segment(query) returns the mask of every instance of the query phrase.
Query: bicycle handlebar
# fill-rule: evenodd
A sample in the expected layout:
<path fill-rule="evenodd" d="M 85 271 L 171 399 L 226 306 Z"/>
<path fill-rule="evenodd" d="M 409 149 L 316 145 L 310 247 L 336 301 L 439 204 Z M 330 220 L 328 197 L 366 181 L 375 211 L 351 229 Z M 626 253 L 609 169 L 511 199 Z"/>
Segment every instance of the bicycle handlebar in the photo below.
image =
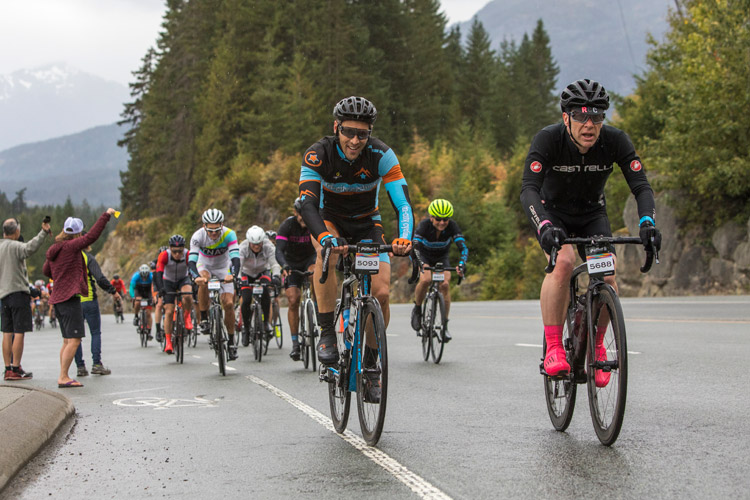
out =
<path fill-rule="evenodd" d="M 561 244 L 588 245 L 595 245 L 604 243 L 613 244 L 642 244 L 640 237 L 617 237 L 595 236 L 593 237 L 579 238 L 566 238 Z M 646 250 L 646 258 L 644 264 L 640 267 L 640 271 L 644 273 L 648 272 L 652 266 L 653 262 L 659 263 L 658 251 L 651 245 L 652 251 Z M 548 274 L 554 270 L 556 263 L 556 258 L 558 250 L 555 246 L 551 250 L 548 264 L 545 268 L 545 272 Z"/>
<path fill-rule="evenodd" d="M 424 265 L 423 270 L 432 271 L 442 272 L 445 271 L 454 271 L 459 272 L 456 270 L 456 266 L 445 268 L 441 266 L 432 267 L 430 266 Z M 462 275 L 458 274 L 458 278 L 457 285 L 460 285 L 464 277 Z"/>
<path fill-rule="evenodd" d="M 368 253 L 393 253 L 393 246 L 389 244 L 385 245 L 373 243 L 360 243 L 347 245 L 346 254 L 353 254 L 361 251 Z M 421 263 L 412 246 L 411 252 L 406 255 L 393 255 L 401 257 L 412 257 L 412 275 L 408 281 L 409 285 L 415 283 L 418 279 Z M 322 267 L 323 271 L 319 281 L 322 285 L 327 281 L 328 273 L 328 265 L 333 248 L 329 247 L 325 247 L 322 251 L 322 258 L 323 256 Z"/>

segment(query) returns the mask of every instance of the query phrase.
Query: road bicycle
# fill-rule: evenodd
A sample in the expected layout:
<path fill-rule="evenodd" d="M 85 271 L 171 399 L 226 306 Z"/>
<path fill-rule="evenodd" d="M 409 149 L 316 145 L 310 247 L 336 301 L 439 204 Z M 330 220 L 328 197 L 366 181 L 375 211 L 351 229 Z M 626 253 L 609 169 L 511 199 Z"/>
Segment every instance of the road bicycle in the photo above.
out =
<path fill-rule="evenodd" d="M 137 328 L 137 333 L 139 334 L 141 346 L 145 348 L 148 342 L 150 334 L 150 330 L 148 327 L 148 312 L 153 306 L 152 302 L 150 298 L 140 298 L 140 305 L 139 318 Z"/>
<path fill-rule="evenodd" d="M 122 299 L 114 298 L 113 301 L 113 312 L 117 323 L 123 323 L 125 319 L 124 316 L 123 306 Z"/>
<path fill-rule="evenodd" d="M 380 438 L 385 420 L 388 383 L 388 358 L 385 322 L 380 304 L 371 294 L 371 275 L 378 272 L 380 263 L 379 254 L 392 252 L 392 246 L 363 241 L 348 247 L 348 253 L 343 256 L 343 271 L 344 279 L 341 285 L 341 294 L 334 313 L 339 355 L 339 361 L 334 365 L 320 365 L 319 378 L 328 384 L 329 402 L 334 429 L 339 433 L 343 433 L 347 425 L 352 391 L 357 393 L 357 407 L 362 435 L 368 445 L 374 446 Z M 331 253 L 329 248 L 323 255 L 323 274 L 319 282 L 323 283 L 327 280 L 328 262 Z M 412 258 L 413 271 L 409 283 L 417 282 L 419 269 L 418 259 Z M 379 397 L 369 390 L 380 387 Z"/>
<path fill-rule="evenodd" d="M 182 304 L 182 297 L 188 295 L 192 296 L 194 292 L 183 292 L 167 292 L 167 295 L 171 295 L 175 296 L 175 306 L 173 314 L 172 331 L 173 329 L 172 340 L 173 352 L 178 363 L 183 364 L 184 357 L 185 339 L 189 339 L 192 330 L 195 330 L 194 324 L 191 322 L 192 329 L 186 328 L 185 313 Z M 165 331 L 165 336 L 168 334 Z"/>
<path fill-rule="evenodd" d="M 431 282 L 422 305 L 422 319 L 421 330 L 422 349 L 424 360 L 428 361 L 431 355 L 434 364 L 440 363 L 446 342 L 444 342 L 444 334 L 447 330 L 448 317 L 446 312 L 445 299 L 439 287 L 445 280 L 445 270 L 443 262 L 437 262 L 434 267 L 424 266 L 423 270 L 432 272 Z M 457 284 L 460 285 L 463 277 L 459 275 Z M 448 270 L 455 270 L 449 266 Z"/>
<path fill-rule="evenodd" d="M 39 299 L 35 299 L 34 320 L 34 329 L 38 331 L 44 327 L 44 314 L 42 308 L 42 301 Z"/>
<path fill-rule="evenodd" d="M 209 342 L 212 349 L 214 349 L 218 362 L 219 371 L 222 376 L 226 376 L 226 367 L 229 357 L 229 343 L 228 336 L 224 320 L 224 312 L 220 298 L 224 281 L 216 278 L 211 278 L 207 283 L 209 298 L 209 307 L 208 312 L 210 331 Z"/>
<path fill-rule="evenodd" d="M 608 446 L 615 442 L 620 432 L 625 412 L 628 374 L 626 334 L 624 316 L 620 302 L 614 288 L 604 281 L 605 276 L 614 275 L 615 267 L 614 253 L 609 252 L 612 244 L 643 244 L 639 237 L 613 237 L 597 236 L 584 238 L 566 238 L 561 244 L 581 245 L 585 250 L 586 262 L 574 268 L 569 285 L 569 301 L 564 322 L 562 338 L 567 360 L 571 368 L 568 374 L 551 377 L 544 371 L 543 362 L 546 351 L 546 339 L 543 343 L 542 360 L 540 371 L 544 379 L 545 397 L 549 415 L 554 428 L 559 431 L 567 430 L 573 415 L 577 385 L 587 383 L 589 406 L 594 429 L 601 443 Z M 658 252 L 647 251 L 645 262 L 640 271 L 646 274 L 655 260 L 658 264 Z M 557 249 L 553 248 L 545 272 L 551 273 L 556 263 Z M 581 291 L 580 279 L 585 275 L 589 276 L 586 291 Z"/>
<path fill-rule="evenodd" d="M 299 327 L 298 338 L 300 349 L 300 356 L 306 370 L 309 366 L 312 371 L 316 371 L 316 340 L 319 330 L 315 305 L 312 299 L 312 291 L 309 277 L 314 274 L 313 271 L 301 271 L 292 269 L 290 274 L 295 274 L 303 277 L 302 281 L 301 298 L 299 308 Z"/>
<path fill-rule="evenodd" d="M 242 285 L 243 288 L 252 287 L 251 302 L 249 307 L 250 311 L 247 328 L 249 335 L 249 342 L 253 345 L 254 359 L 259 362 L 262 360 L 263 355 L 267 354 L 268 346 L 272 334 L 265 332 L 265 323 L 261 303 L 261 299 L 264 292 L 265 288 L 273 286 L 268 281 L 258 281 L 250 282 L 243 276 Z"/>
<path fill-rule="evenodd" d="M 188 346 L 195 348 L 197 344 L 198 333 L 198 329 L 196 326 L 196 317 L 200 317 L 196 313 L 197 298 L 195 292 L 193 294 L 194 301 L 193 302 L 193 308 L 189 312 L 191 321 L 190 322 L 193 327 L 192 329 L 188 330 L 187 341 Z"/>
<path fill-rule="evenodd" d="M 279 295 L 279 291 L 277 287 L 273 286 L 270 293 L 272 312 L 272 323 L 273 333 L 278 348 L 281 349 L 283 345 L 283 328 L 280 313 L 280 308 L 279 303 L 276 297 Z"/>

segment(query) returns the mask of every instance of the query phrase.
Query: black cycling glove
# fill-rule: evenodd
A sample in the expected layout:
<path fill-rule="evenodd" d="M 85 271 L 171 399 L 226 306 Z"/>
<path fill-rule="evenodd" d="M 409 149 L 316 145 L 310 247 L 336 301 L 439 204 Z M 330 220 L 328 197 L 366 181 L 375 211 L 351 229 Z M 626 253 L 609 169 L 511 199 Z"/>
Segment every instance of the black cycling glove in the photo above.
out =
<path fill-rule="evenodd" d="M 540 235 L 540 244 L 545 253 L 550 254 L 553 248 L 561 249 L 563 242 L 567 237 L 567 233 L 563 228 L 554 226 L 550 224 L 544 226 Z"/>
<path fill-rule="evenodd" d="M 644 221 L 640 228 L 639 235 L 643 245 L 647 251 L 651 249 L 653 243 L 653 249 L 660 252 L 661 242 L 661 232 L 649 221 Z"/>

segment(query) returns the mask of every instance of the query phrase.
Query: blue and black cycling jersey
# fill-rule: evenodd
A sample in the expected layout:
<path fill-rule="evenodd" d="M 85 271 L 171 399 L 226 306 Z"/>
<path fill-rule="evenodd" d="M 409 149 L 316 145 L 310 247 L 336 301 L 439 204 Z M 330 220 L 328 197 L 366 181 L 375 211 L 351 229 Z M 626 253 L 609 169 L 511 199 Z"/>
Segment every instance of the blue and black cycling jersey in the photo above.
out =
<path fill-rule="evenodd" d="M 418 225 L 415 231 L 414 242 L 414 246 L 423 261 L 435 262 L 448 254 L 451 243 L 455 242 L 461 254 L 460 261 L 466 263 L 468 259 L 468 255 L 469 251 L 464 238 L 458 225 L 452 218 L 444 231 L 438 231 L 432 223 L 430 218 L 424 218 Z"/>
<path fill-rule="evenodd" d="M 329 233 L 322 218 L 328 215 L 355 220 L 371 220 L 378 224 L 381 218 L 378 208 L 378 195 L 382 179 L 394 209 L 397 213 L 398 237 L 411 240 L 414 226 L 413 214 L 409 199 L 408 188 L 395 153 L 382 141 L 371 137 L 360 155 L 353 161 L 348 160 L 341 149 L 335 136 L 327 136 L 311 146 L 304 155 L 300 178 L 300 196 L 302 200 L 302 215 L 314 238 L 319 241 Z"/>
<path fill-rule="evenodd" d="M 129 293 L 131 297 L 135 297 L 141 295 L 136 293 L 136 288 L 139 290 L 150 290 L 153 283 L 153 273 L 149 272 L 148 276 L 146 278 L 142 278 L 140 272 L 137 271 L 132 277 L 130 281 Z M 148 297 L 150 295 L 146 294 L 144 295 Z"/>

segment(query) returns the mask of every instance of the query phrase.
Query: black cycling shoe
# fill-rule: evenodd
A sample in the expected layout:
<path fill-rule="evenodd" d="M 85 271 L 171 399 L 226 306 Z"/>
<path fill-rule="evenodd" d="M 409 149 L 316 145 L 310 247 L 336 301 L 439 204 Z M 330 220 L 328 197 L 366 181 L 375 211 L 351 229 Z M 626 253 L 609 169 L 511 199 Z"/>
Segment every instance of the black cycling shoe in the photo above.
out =
<path fill-rule="evenodd" d="M 339 355 L 337 345 L 337 341 L 335 333 L 329 334 L 322 334 L 317 346 L 317 350 L 318 360 L 325 365 L 332 365 L 337 363 L 339 359 Z"/>
<path fill-rule="evenodd" d="M 139 317 L 137 316 L 135 316 L 133 320 L 133 326 L 139 326 Z"/>
<path fill-rule="evenodd" d="M 243 329 L 241 342 L 244 347 L 245 347 L 249 346 L 250 342 L 250 335 L 249 331 Z"/>
<path fill-rule="evenodd" d="M 291 359 L 295 361 L 299 361 L 300 359 L 300 348 L 299 344 L 295 345 L 294 345 L 290 354 Z"/>
<path fill-rule="evenodd" d="M 418 332 L 418 336 L 421 328 L 422 320 L 422 315 L 421 306 L 415 304 L 411 314 L 411 325 L 414 330 Z"/>
<path fill-rule="evenodd" d="M 450 342 L 452 339 L 452 337 L 449 332 L 447 327 L 448 321 L 446 318 L 444 325 L 443 323 L 443 342 L 446 343 Z"/>
<path fill-rule="evenodd" d="M 364 369 L 365 387 L 364 399 L 366 403 L 379 404 L 381 397 L 381 393 L 380 376 L 381 372 L 379 368 Z"/>
<path fill-rule="evenodd" d="M 205 335 L 209 335 L 210 333 L 209 325 L 208 320 L 202 320 L 199 325 L 199 330 L 200 334 Z"/>
<path fill-rule="evenodd" d="M 237 348 L 234 346 L 230 346 L 228 350 L 228 360 L 231 361 L 238 359 Z"/>

